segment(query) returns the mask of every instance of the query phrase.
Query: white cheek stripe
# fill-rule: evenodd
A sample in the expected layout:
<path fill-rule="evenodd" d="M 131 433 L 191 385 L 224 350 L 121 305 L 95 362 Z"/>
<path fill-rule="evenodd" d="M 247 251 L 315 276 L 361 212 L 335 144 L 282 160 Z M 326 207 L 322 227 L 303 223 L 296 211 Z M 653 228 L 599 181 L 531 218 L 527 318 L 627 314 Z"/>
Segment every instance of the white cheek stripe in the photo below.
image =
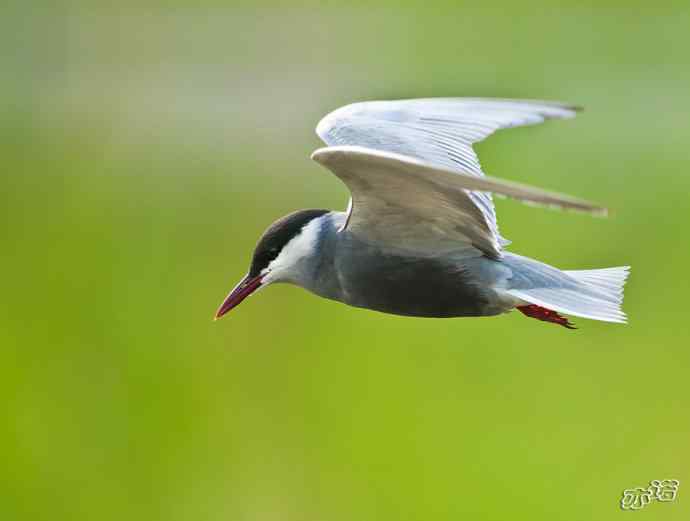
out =
<path fill-rule="evenodd" d="M 268 274 L 265 279 L 266 282 L 270 282 L 274 279 L 279 278 L 286 278 L 304 257 L 310 256 L 313 252 L 317 243 L 324 216 L 312 220 L 292 239 L 284 246 L 280 253 L 261 273 Z"/>

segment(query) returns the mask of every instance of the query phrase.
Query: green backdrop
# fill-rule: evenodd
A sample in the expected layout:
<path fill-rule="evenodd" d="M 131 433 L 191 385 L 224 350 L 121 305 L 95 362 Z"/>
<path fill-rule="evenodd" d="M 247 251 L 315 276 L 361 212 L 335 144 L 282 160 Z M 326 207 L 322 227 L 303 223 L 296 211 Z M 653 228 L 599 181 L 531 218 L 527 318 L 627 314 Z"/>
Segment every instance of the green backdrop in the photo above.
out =
<path fill-rule="evenodd" d="M 487 2 L 427 2 L 276 3 L 183 2 L 109 6 L 15 3 L 2 8 L 0 58 L 0 289 L 0 520 L 320 521 L 607 520 L 629 516 L 666 521 L 690 519 L 690 336 L 687 228 L 690 223 L 690 8 L 686 2 Z M 570 331 L 513 314 L 495 318 L 438 320 L 392 317 L 321 300 L 295 287 L 275 286 L 251 299 L 218 323 L 211 320 L 216 306 L 245 271 L 257 237 L 274 219 L 299 207 L 345 208 L 348 194 L 340 182 L 308 158 L 319 143 L 312 130 L 323 113 L 355 100 L 425 96 L 492 96 L 562 100 L 586 107 L 577 119 L 499 133 L 478 147 L 485 172 L 605 203 L 613 210 L 608 220 L 527 207 L 504 199 L 497 202 L 501 230 L 513 241 L 512 250 L 567 269 L 633 265 L 624 305 L 631 322 L 626 326 L 575 319 L 580 330 Z M 666 477 L 682 481 L 676 502 L 651 504 L 637 514 L 620 511 L 621 492 Z"/>

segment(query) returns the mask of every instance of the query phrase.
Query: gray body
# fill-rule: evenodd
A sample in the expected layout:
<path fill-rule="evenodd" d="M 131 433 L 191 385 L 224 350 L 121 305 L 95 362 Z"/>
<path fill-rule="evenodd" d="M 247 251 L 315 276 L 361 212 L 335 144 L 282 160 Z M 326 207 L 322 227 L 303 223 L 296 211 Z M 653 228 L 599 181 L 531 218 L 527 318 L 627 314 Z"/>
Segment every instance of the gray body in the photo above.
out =
<path fill-rule="evenodd" d="M 438 255 L 388 247 L 362 239 L 352 232 L 341 228 L 347 215 L 342 212 L 332 212 L 322 217 L 313 254 L 302 260 L 300 269 L 289 282 L 299 285 L 322 297 L 342 302 L 349 305 L 397 315 L 444 318 L 452 317 L 497 315 L 511 310 L 520 300 L 505 291 L 513 289 L 531 289 L 539 287 L 561 287 L 580 288 L 578 281 L 566 273 L 543 263 L 507 252 L 499 259 L 491 259 L 475 249 L 463 248 Z"/>
<path fill-rule="evenodd" d="M 321 252 L 316 275 L 317 284 L 311 289 L 314 293 L 355 306 L 398 315 L 429 317 L 448 317 L 494 315 L 504 311 L 495 292 L 490 287 L 509 273 L 504 267 L 480 254 L 467 258 L 467 251 L 463 249 L 438 255 L 422 255 L 416 252 L 390 248 L 358 238 L 356 234 L 347 230 L 338 231 L 345 214 L 333 211 L 322 227 L 320 245 Z"/>

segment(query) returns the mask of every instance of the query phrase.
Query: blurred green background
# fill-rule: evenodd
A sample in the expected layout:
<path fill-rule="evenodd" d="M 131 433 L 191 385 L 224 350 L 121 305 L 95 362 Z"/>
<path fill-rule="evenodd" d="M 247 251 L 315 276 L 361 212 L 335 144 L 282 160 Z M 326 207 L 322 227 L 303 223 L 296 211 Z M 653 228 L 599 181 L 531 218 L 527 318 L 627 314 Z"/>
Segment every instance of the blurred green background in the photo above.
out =
<path fill-rule="evenodd" d="M 626 516 L 672 521 L 690 518 L 690 321 L 687 314 L 690 206 L 690 57 L 690 8 L 687 2 L 482 2 L 482 6 L 429 0 L 420 3 L 216 2 L 96 5 L 11 3 L 0 11 L 2 81 L 0 85 L 0 238 L 1 242 L 0 357 L 0 520 L 225 520 L 238 521 L 499 520 L 606 520 Z M 513 241 L 512 250 L 567 269 L 633 265 L 625 303 L 631 324 L 623 326 L 576 319 L 580 330 L 572 332 L 513 314 L 496 318 L 441 320 L 401 318 L 346 307 L 286 285 L 269 288 L 215 324 L 211 319 L 216 306 L 245 271 L 257 237 L 274 219 L 297 208 L 344 208 L 348 194 L 339 181 L 308 159 L 319 143 L 312 130 L 322 114 L 351 101 L 422 96 L 496 96 L 563 100 L 587 107 L 576 120 L 502 132 L 478 147 L 486 172 L 603 202 L 613 209 L 609 220 L 537 209 L 502 200 L 497 203 L 502 232 Z M 636 515 L 619 510 L 621 491 L 667 477 L 682 481 L 677 502 L 651 504 Z"/>

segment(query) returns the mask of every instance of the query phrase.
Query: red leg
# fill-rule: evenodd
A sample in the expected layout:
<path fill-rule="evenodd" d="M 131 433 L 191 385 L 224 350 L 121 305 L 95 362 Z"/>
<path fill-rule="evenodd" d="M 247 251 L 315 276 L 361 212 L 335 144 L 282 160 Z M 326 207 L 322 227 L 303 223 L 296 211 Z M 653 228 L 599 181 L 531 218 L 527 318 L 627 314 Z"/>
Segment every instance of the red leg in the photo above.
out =
<path fill-rule="evenodd" d="M 555 323 L 569 329 L 577 329 L 567 318 L 554 311 L 534 304 L 522 306 L 517 306 L 517 309 L 522 313 L 527 316 L 538 320 Z"/>

